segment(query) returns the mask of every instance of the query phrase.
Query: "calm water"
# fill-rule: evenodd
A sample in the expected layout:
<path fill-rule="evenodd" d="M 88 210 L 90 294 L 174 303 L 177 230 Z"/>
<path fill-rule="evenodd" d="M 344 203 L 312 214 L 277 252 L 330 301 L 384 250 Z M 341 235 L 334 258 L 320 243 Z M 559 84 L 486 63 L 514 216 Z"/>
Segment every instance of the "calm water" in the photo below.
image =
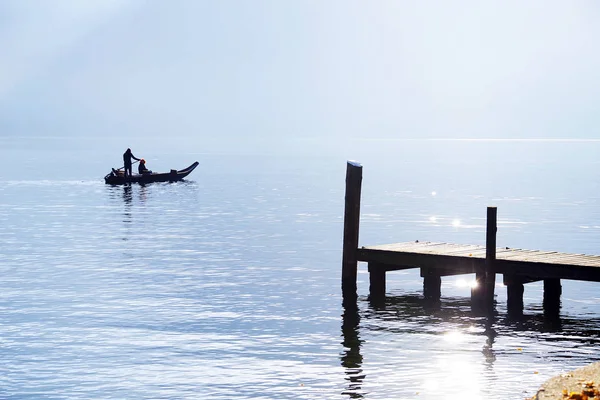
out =
<path fill-rule="evenodd" d="M 471 314 L 466 276 L 443 278 L 441 307 L 432 309 L 421 300 L 421 281 L 416 270 L 389 273 L 386 307 L 375 309 L 367 303 L 368 277 L 365 265 L 359 265 L 359 312 L 343 311 L 340 295 L 340 272 L 345 159 L 353 158 L 364 163 L 361 245 L 420 239 L 484 244 L 486 205 L 498 206 L 499 224 L 498 245 L 600 254 L 599 142 L 505 142 L 353 141 L 342 146 L 305 139 L 280 151 L 195 151 L 189 147 L 137 145 L 133 153 L 145 157 L 151 170 L 182 168 L 197 160 L 202 164 L 184 183 L 110 188 L 101 177 L 119 162 L 123 146 L 95 142 L 91 154 L 88 141 L 3 139 L 0 158 L 0 399 L 103 399 L 204 399 L 354 399 L 521 399 L 534 394 L 541 382 L 560 373 L 600 359 L 595 349 L 600 339 L 600 300 L 598 284 L 564 281 L 560 321 L 543 318 L 541 283 L 525 286 L 525 318 L 515 322 L 506 317 L 506 293 L 498 276 L 497 317 L 492 321 Z"/>

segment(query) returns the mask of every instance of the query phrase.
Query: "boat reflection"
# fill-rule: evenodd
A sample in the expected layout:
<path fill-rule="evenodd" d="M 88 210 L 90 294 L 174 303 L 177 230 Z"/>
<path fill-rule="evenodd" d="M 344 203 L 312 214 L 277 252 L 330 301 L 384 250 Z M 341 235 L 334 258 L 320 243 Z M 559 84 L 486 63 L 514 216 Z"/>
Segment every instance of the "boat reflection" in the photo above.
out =
<path fill-rule="evenodd" d="M 141 204 L 145 204 L 145 203 L 147 199 L 147 190 L 148 192 L 147 184 L 139 184 L 139 199 Z"/>
<path fill-rule="evenodd" d="M 125 204 L 127 205 L 131 205 L 133 199 L 132 190 L 131 184 L 125 184 L 127 185 L 123 185 L 123 199 Z"/>
<path fill-rule="evenodd" d="M 124 217 L 123 222 L 127 224 L 132 224 L 132 217 L 131 210 L 133 198 L 132 189 L 131 184 L 124 184 L 123 187 L 123 198 L 125 206 L 124 213 Z M 126 236 L 123 240 L 127 240 Z"/>

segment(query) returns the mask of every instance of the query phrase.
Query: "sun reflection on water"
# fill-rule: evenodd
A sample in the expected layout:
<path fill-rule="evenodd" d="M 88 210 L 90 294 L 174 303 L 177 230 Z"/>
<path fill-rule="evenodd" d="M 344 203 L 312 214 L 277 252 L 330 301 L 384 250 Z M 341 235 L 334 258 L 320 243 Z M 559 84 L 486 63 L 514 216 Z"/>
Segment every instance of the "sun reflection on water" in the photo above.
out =
<path fill-rule="evenodd" d="M 481 372 L 477 370 L 477 365 L 467 358 L 441 358 L 435 361 L 434 369 L 439 370 L 440 374 L 433 374 L 430 378 L 426 378 L 423 382 L 423 395 L 428 398 L 432 395 L 436 394 L 442 398 L 457 398 L 458 395 L 460 399 L 481 399 Z M 448 387 L 452 387 L 452 393 L 448 393 Z M 443 376 L 443 379 L 438 378 Z"/>
<path fill-rule="evenodd" d="M 458 343 L 463 342 L 467 339 L 464 333 L 461 332 L 457 330 L 453 330 L 453 331 L 446 332 L 443 337 L 446 342 L 454 343 Z"/>
<path fill-rule="evenodd" d="M 455 282 L 455 286 L 459 288 L 477 288 L 478 284 L 476 280 L 474 279 L 470 280 L 463 278 L 458 278 Z"/>

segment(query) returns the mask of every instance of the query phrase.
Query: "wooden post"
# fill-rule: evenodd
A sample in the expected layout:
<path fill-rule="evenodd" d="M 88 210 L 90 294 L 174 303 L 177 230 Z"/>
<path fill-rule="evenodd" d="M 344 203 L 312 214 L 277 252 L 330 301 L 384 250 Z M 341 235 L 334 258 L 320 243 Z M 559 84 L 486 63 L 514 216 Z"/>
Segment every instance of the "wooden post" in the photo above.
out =
<path fill-rule="evenodd" d="M 524 291 L 524 287 L 523 283 L 515 280 L 507 284 L 507 311 L 510 316 L 522 316 L 523 312 L 524 305 L 523 298 Z"/>
<path fill-rule="evenodd" d="M 477 311 L 488 311 L 493 309 L 494 299 L 495 275 L 496 245 L 497 219 L 497 207 L 487 207 L 487 214 L 486 237 L 486 259 L 482 270 L 480 267 L 476 271 L 476 286 L 471 289 L 471 296 L 472 308 Z"/>
<path fill-rule="evenodd" d="M 486 245 L 486 254 L 484 280 L 483 300 L 486 308 L 493 309 L 494 299 L 495 280 L 496 246 L 497 220 L 497 207 L 488 207 L 487 210 Z"/>
<path fill-rule="evenodd" d="M 360 206 L 362 175 L 362 165 L 356 162 L 348 161 L 347 164 L 344 217 L 343 251 L 342 260 L 342 287 L 343 303 L 348 304 L 355 303 L 357 299 L 357 254 L 359 235 Z"/>
<path fill-rule="evenodd" d="M 473 309 L 477 309 L 481 308 L 483 296 L 485 276 L 485 271 L 478 267 L 475 274 L 476 275 L 475 280 L 475 286 L 471 288 L 471 303 Z"/>
<path fill-rule="evenodd" d="M 438 273 L 423 271 L 422 267 L 423 285 L 423 290 L 424 298 L 430 300 L 440 300 L 441 294 L 441 277 Z"/>
<path fill-rule="evenodd" d="M 381 303 L 385 301 L 386 284 L 386 270 L 384 266 L 380 264 L 376 263 L 369 263 L 368 269 L 369 271 L 370 284 L 369 291 L 369 299 L 373 304 Z"/>
<path fill-rule="evenodd" d="M 543 300 L 544 314 L 547 316 L 557 316 L 560 312 L 560 303 L 561 305 L 560 297 L 562 293 L 562 289 L 560 279 L 544 279 L 544 287 Z"/>

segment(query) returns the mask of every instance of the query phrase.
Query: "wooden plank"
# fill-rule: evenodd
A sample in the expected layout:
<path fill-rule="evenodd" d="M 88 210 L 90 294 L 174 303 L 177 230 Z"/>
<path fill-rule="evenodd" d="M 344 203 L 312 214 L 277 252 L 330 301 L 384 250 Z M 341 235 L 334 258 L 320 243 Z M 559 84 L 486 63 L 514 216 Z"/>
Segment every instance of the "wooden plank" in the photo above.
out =
<path fill-rule="evenodd" d="M 497 259 L 523 259 L 527 257 L 534 257 L 542 255 L 557 254 L 557 252 L 544 252 L 537 250 L 533 250 L 513 249 L 512 251 L 503 253 Z"/>
<path fill-rule="evenodd" d="M 554 259 L 550 259 L 549 262 L 559 264 L 565 264 L 578 265 L 593 268 L 600 268 L 600 262 L 593 260 L 580 256 L 571 256 L 569 257 L 562 257 Z"/>
<path fill-rule="evenodd" d="M 500 259 L 528 262 L 553 262 L 562 263 L 566 262 L 572 264 L 580 263 L 582 265 L 590 265 L 588 266 L 596 265 L 600 266 L 600 257 L 582 254 L 578 254 L 554 252 L 544 251 L 546 252 L 531 250 L 519 250 L 521 251 L 516 253 L 497 257 Z"/>
<path fill-rule="evenodd" d="M 402 242 L 398 243 L 372 246 L 364 246 L 360 249 L 369 250 L 402 251 L 414 253 L 450 255 L 454 254 L 462 256 L 466 256 L 470 254 L 473 256 L 479 256 L 479 252 L 485 257 L 485 246 L 479 245 L 463 245 L 447 243 L 431 242 Z M 496 254 L 504 254 L 504 253 L 517 251 L 517 249 L 510 249 L 503 247 L 496 249 Z M 460 253 L 467 253 L 463 255 Z"/>
<path fill-rule="evenodd" d="M 475 245 L 472 245 L 468 246 L 463 246 L 448 250 L 446 253 L 447 255 L 456 256 L 467 256 L 471 255 L 471 257 L 474 252 L 485 252 L 486 249 L 485 246 Z"/>
<path fill-rule="evenodd" d="M 559 253 L 559 254 L 545 256 L 536 258 L 534 261 L 539 262 L 551 263 L 556 264 L 578 264 L 578 261 L 584 261 L 579 258 L 579 255 L 567 254 L 563 254 Z"/>
<path fill-rule="evenodd" d="M 474 273 L 477 266 L 483 266 L 484 259 L 468 257 L 458 257 L 430 254 L 407 253 L 403 252 L 375 251 L 366 251 L 363 249 L 359 249 L 358 254 L 359 261 L 374 262 L 389 265 L 407 266 L 420 267 L 436 267 L 445 270 L 458 270 L 467 273 Z"/>
<path fill-rule="evenodd" d="M 397 250 L 404 249 L 402 250 L 409 249 L 419 249 L 427 247 L 431 248 L 442 245 L 446 245 L 448 243 L 438 242 L 418 242 L 412 241 L 410 242 L 406 242 L 392 243 L 380 245 L 368 246 L 363 246 L 363 248 L 372 249 L 399 249 Z"/>
<path fill-rule="evenodd" d="M 530 265 L 535 264 L 545 264 L 561 266 L 571 266 L 585 268 L 599 268 L 600 264 L 596 260 L 591 260 L 584 255 L 577 255 L 561 253 L 557 253 L 550 255 L 544 254 L 540 254 L 536 256 L 527 256 L 520 259 L 519 258 L 503 259 L 503 261 L 509 261 L 521 263 L 524 270 L 528 270 Z"/>
<path fill-rule="evenodd" d="M 447 251 L 454 249 L 456 249 L 456 245 L 449 244 L 445 243 L 425 244 L 415 243 L 410 246 L 403 246 L 403 251 L 418 253 L 427 254 L 446 254 Z"/>
<path fill-rule="evenodd" d="M 418 254 L 432 254 L 447 255 L 465 253 L 465 255 L 481 249 L 483 248 L 481 246 L 471 245 L 457 245 L 442 243 L 431 244 L 411 243 L 399 243 L 393 244 L 365 247 L 361 248 L 368 251 L 372 250 L 375 251 L 389 251 L 406 252 Z"/>
<path fill-rule="evenodd" d="M 583 262 L 589 263 L 597 265 L 600 265 L 600 258 L 597 257 L 584 254 L 571 254 L 572 258 L 580 260 Z"/>

